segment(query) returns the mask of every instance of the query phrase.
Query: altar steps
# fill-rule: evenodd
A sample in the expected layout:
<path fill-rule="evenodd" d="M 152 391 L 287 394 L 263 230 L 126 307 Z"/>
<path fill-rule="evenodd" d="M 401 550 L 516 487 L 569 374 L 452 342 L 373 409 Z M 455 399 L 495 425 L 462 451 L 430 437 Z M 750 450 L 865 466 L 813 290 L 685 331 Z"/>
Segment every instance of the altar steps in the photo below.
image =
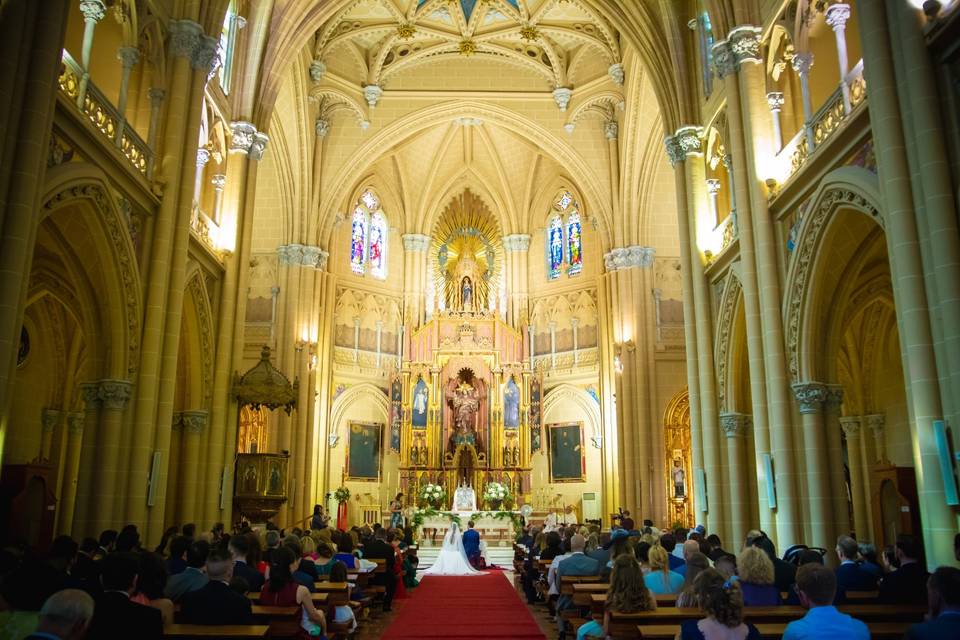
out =
<path fill-rule="evenodd" d="M 514 551 L 511 543 L 506 546 L 500 546 L 496 543 L 488 542 L 487 551 L 488 562 L 499 567 L 512 570 L 513 566 Z M 421 544 L 418 549 L 417 554 L 419 561 L 418 570 L 424 570 L 433 565 L 439 555 L 441 546 L 425 546 Z"/>

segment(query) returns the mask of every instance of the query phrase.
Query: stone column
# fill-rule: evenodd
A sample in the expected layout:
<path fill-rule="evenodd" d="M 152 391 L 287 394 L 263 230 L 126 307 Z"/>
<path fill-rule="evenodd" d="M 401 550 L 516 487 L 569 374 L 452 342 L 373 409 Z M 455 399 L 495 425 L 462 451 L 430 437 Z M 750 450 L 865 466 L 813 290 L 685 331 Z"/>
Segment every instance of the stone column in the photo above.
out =
<path fill-rule="evenodd" d="M 50 461 L 52 447 L 53 437 L 56 427 L 60 423 L 62 412 L 55 409 L 46 408 L 42 410 L 41 417 L 42 428 L 40 456 L 42 460 Z"/>
<path fill-rule="evenodd" d="M 951 541 L 957 529 L 956 516 L 946 502 L 932 422 L 944 417 L 931 329 L 927 293 L 918 283 L 923 282 L 924 272 L 912 188 L 912 179 L 904 152 L 906 141 L 901 125 L 901 113 L 897 97 L 904 89 L 896 81 L 885 3 L 858 0 L 858 16 L 864 55 L 866 82 L 870 89 L 870 110 L 884 208 L 885 228 L 889 241 L 889 255 L 904 372 L 907 387 L 913 459 L 917 468 L 917 482 L 923 528 L 922 532 L 928 568 L 955 562 Z M 931 131 L 926 139 L 943 134 Z"/>
<path fill-rule="evenodd" d="M 178 497 L 181 507 L 180 512 L 183 523 L 194 522 L 198 519 L 198 498 L 203 493 L 198 481 L 200 468 L 203 463 L 200 448 L 202 435 L 207 426 L 208 418 L 208 412 L 203 410 L 182 411 L 182 475 L 181 490 Z"/>
<path fill-rule="evenodd" d="M 575 317 L 570 319 L 572 331 L 573 339 L 573 362 L 576 367 L 579 361 L 578 340 L 578 329 L 579 319 Z"/>
<path fill-rule="evenodd" d="M 122 66 L 122 72 L 117 107 L 119 113 L 121 117 L 116 129 L 115 140 L 116 146 L 120 148 L 127 121 L 126 112 L 126 108 L 128 97 L 130 76 L 133 66 L 138 63 L 140 54 L 137 47 L 121 47 L 118 51 L 118 58 L 121 62 Z"/>
<path fill-rule="evenodd" d="M 885 438 L 885 414 L 872 414 L 865 416 L 867 424 L 871 431 L 874 441 L 874 447 L 876 454 L 875 459 L 870 461 L 873 465 L 885 465 L 890 464 L 887 458 Z"/>
<path fill-rule="evenodd" d="M 805 478 L 800 482 L 807 487 L 808 520 L 806 524 L 807 535 L 813 546 L 829 549 L 832 542 L 830 535 L 830 527 L 833 517 L 830 501 L 828 459 L 829 452 L 824 431 L 824 404 L 828 397 L 827 386 L 817 382 L 805 382 L 792 385 L 797 400 L 802 420 L 804 449 L 802 454 L 805 461 Z"/>
<path fill-rule="evenodd" d="M 825 406 L 825 419 L 827 439 L 831 502 L 833 513 L 833 521 L 832 536 L 848 535 L 850 531 L 849 511 L 844 470 L 844 460 L 841 434 L 842 430 L 839 419 L 843 397 L 843 389 L 838 385 L 827 385 L 827 398 Z"/>
<path fill-rule="evenodd" d="M 105 17 L 106 7 L 102 0 L 80 0 L 80 9 L 84 16 L 84 29 L 81 58 L 82 75 L 80 81 L 77 100 L 78 105 L 82 112 L 90 77 L 89 72 L 89 66 L 96 24 Z"/>
<path fill-rule="evenodd" d="M 120 446 L 125 411 L 132 394 L 132 384 L 124 380 L 104 380 L 99 383 L 98 395 L 103 404 L 100 414 L 100 427 L 97 440 L 97 452 L 93 463 L 96 467 L 93 510 L 99 530 L 112 527 L 120 522 L 123 508 L 123 488 L 126 484 L 123 476 Z"/>
<path fill-rule="evenodd" d="M 721 183 L 719 179 L 706 179 L 706 186 L 709 196 L 710 208 L 715 221 L 713 225 L 714 227 L 719 221 L 719 212 L 718 195 L 721 187 Z"/>
<path fill-rule="evenodd" d="M 848 57 L 845 36 L 845 25 L 850 16 L 850 8 L 848 4 L 839 3 L 830 5 L 826 10 L 826 23 L 831 27 L 835 34 L 840 76 L 840 83 L 845 113 L 849 114 L 851 110 L 849 87 L 847 80 L 849 69 Z"/>
<path fill-rule="evenodd" d="M 405 259 L 404 278 L 404 322 L 415 329 L 422 325 L 426 318 L 425 297 L 425 289 L 431 284 L 426 282 L 426 259 L 431 240 L 429 236 L 421 234 L 404 234 L 402 238 Z"/>
<path fill-rule="evenodd" d="M 152 179 L 156 165 L 158 148 L 157 144 L 161 106 L 166 93 L 164 89 L 158 87 L 154 87 L 149 90 L 148 94 L 150 99 L 150 114 L 147 143 L 152 153 L 150 157 L 147 172 L 148 178 Z"/>
<path fill-rule="evenodd" d="M 746 458 L 746 436 L 750 423 L 750 416 L 738 413 L 722 413 L 720 417 L 720 426 L 726 438 L 728 464 L 729 492 L 730 545 L 739 545 L 753 525 L 750 521 L 749 491 L 747 484 L 748 474 L 744 472 L 749 468 Z"/>
<path fill-rule="evenodd" d="M 550 321 L 548 324 L 550 333 L 551 351 L 551 366 L 556 368 L 556 326 L 557 326 L 555 321 Z"/>
<path fill-rule="evenodd" d="M 194 186 L 193 201 L 199 205 L 202 197 L 203 181 L 203 177 L 205 166 L 209 162 L 211 155 L 208 149 L 202 147 L 197 149 L 196 158 L 196 170 L 194 182 Z"/>
<path fill-rule="evenodd" d="M 814 62 L 814 57 L 812 52 L 801 52 L 795 54 L 792 63 L 792 67 L 797 74 L 800 80 L 802 93 L 802 102 L 804 117 L 804 128 L 808 150 L 808 153 L 812 153 L 815 149 L 815 142 L 812 123 L 813 113 L 809 83 L 809 74 Z"/>
<path fill-rule="evenodd" d="M 509 267 L 507 278 L 509 284 L 510 298 L 508 302 L 507 321 L 519 330 L 527 321 L 529 299 L 528 284 L 528 275 L 529 251 L 531 236 L 526 234 L 513 234 L 503 237 L 503 245 Z"/>
<path fill-rule="evenodd" d="M 167 468 L 167 476 L 170 480 L 165 487 L 165 522 L 180 523 L 184 522 L 180 508 L 180 502 L 179 498 L 182 494 L 182 488 L 181 462 L 183 443 L 183 412 L 176 412 L 172 414 L 171 431 Z"/>
<path fill-rule="evenodd" d="M 93 516 L 93 508 L 95 493 L 95 469 L 98 464 L 97 438 L 99 433 L 100 412 L 102 403 L 99 394 L 99 386 L 96 382 L 80 383 L 80 393 L 84 402 L 84 422 L 85 428 L 82 436 L 75 503 L 74 518 L 72 525 L 72 533 L 73 537 L 94 536 L 99 534 Z M 64 519 L 64 526 L 71 526 L 69 522 Z"/>
<path fill-rule="evenodd" d="M 865 491 L 863 481 L 861 442 L 861 430 L 862 418 L 858 416 L 845 416 L 840 418 L 840 423 L 846 436 L 847 446 L 847 456 L 849 463 L 850 484 L 854 516 L 853 529 L 859 539 L 869 537 L 870 529 L 867 516 Z"/>
<path fill-rule="evenodd" d="M 86 414 L 81 412 L 67 413 L 67 439 L 64 460 L 65 469 L 60 494 L 60 506 L 58 516 L 58 533 L 69 536 L 73 531 L 73 522 L 75 510 L 83 434 Z"/>
<path fill-rule="evenodd" d="M 767 93 L 768 104 L 771 112 L 774 138 L 774 149 L 779 152 L 783 147 L 782 125 L 781 118 L 781 113 L 784 102 L 784 94 L 781 92 L 771 92 Z"/>
<path fill-rule="evenodd" d="M 223 199 L 224 189 L 226 182 L 226 175 L 222 174 L 216 174 L 212 176 L 211 181 L 215 191 L 213 211 L 211 213 L 212 218 L 218 226 L 221 224 L 221 215 L 223 204 Z"/>

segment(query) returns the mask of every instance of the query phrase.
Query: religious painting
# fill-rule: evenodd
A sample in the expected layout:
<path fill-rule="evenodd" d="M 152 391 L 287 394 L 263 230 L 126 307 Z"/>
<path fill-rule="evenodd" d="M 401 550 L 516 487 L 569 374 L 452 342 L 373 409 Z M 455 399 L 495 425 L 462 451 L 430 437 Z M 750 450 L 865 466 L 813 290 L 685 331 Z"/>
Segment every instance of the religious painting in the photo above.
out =
<path fill-rule="evenodd" d="M 585 458 L 583 446 L 583 432 L 582 423 L 561 423 L 547 425 L 550 455 L 549 462 L 551 482 L 585 482 Z"/>
<path fill-rule="evenodd" d="M 412 416 L 411 423 L 414 428 L 426 428 L 427 424 L 427 414 L 429 394 L 429 390 L 427 385 L 421 376 L 415 386 L 412 399 Z"/>
<path fill-rule="evenodd" d="M 350 254 L 351 268 L 353 272 L 362 275 L 365 269 L 366 217 L 362 208 L 357 208 L 354 212 L 352 222 L 351 249 Z"/>
<path fill-rule="evenodd" d="M 258 468 L 254 462 L 249 461 L 244 464 L 240 474 L 240 490 L 236 493 L 243 494 L 257 494 L 258 484 Z"/>
<path fill-rule="evenodd" d="M 530 406 L 529 410 L 531 434 L 530 432 L 531 452 L 538 452 L 541 448 L 541 418 L 540 414 L 541 398 L 541 387 L 539 379 L 535 379 L 531 381 L 530 390 Z"/>
<path fill-rule="evenodd" d="M 515 429 L 519 427 L 519 415 L 520 391 L 512 375 L 505 386 L 503 402 L 504 428 Z"/>
<path fill-rule="evenodd" d="M 390 395 L 391 399 L 391 415 L 390 422 L 391 426 L 390 441 L 390 450 L 400 453 L 401 441 L 402 409 L 402 380 L 396 379 L 392 382 Z"/>
<path fill-rule="evenodd" d="M 568 216 L 567 223 L 567 229 L 568 251 L 569 260 L 568 275 L 572 276 L 580 273 L 582 269 L 582 238 L 581 236 L 582 228 L 579 214 L 575 211 Z"/>
<path fill-rule="evenodd" d="M 347 456 L 347 480 L 360 481 L 379 482 L 381 474 L 381 442 L 383 425 L 376 423 L 350 422 L 348 428 L 349 432 Z"/>
<path fill-rule="evenodd" d="M 269 495 L 284 495 L 284 489 L 285 465 L 285 461 L 271 458 L 268 462 L 267 477 L 267 489 L 266 493 Z"/>
<path fill-rule="evenodd" d="M 550 222 L 548 230 L 548 273 L 550 279 L 555 279 L 559 277 L 561 272 L 563 260 L 563 225 L 560 216 L 554 216 Z"/>
<path fill-rule="evenodd" d="M 683 467 L 683 460 L 678 456 L 673 459 L 671 472 L 671 476 L 673 483 L 673 497 L 676 499 L 682 499 L 686 497 L 686 482 L 685 471 Z"/>

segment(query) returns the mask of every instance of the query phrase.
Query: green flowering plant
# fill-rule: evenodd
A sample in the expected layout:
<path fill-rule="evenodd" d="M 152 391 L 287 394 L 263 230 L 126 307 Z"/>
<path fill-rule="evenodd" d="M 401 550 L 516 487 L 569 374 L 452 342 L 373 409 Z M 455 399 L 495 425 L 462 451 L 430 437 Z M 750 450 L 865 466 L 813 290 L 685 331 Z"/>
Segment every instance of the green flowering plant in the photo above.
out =
<path fill-rule="evenodd" d="M 335 490 L 334 495 L 335 500 L 340 504 L 342 504 L 348 501 L 351 495 L 349 490 L 346 486 L 342 486 Z"/>

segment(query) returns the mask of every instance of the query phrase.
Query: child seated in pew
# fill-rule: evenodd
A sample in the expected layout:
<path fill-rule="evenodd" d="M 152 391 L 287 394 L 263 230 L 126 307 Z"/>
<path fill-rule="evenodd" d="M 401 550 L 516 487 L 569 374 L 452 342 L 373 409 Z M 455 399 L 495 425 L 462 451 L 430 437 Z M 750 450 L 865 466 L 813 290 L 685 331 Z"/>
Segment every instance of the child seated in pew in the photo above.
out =
<path fill-rule="evenodd" d="M 683 622 L 675 640 L 760 640 L 761 636 L 756 628 L 751 624 L 743 622 L 743 596 L 738 582 L 724 577 L 714 569 L 703 570 L 697 577 L 694 584 L 701 609 L 707 616 L 698 620 L 689 620 Z"/>
<path fill-rule="evenodd" d="M 349 624 L 348 633 L 352 633 L 357 627 L 357 623 L 355 615 L 352 608 L 348 605 L 339 605 L 334 608 L 333 623 L 344 623 Z M 347 580 L 348 577 L 347 568 L 344 563 L 337 561 L 333 566 L 330 572 L 330 581 L 338 583 L 345 582 L 348 584 L 348 600 L 353 596 L 352 589 L 355 585 Z"/>
<path fill-rule="evenodd" d="M 300 638 L 326 638 L 326 619 L 323 612 L 314 607 L 310 590 L 294 581 L 293 573 L 299 565 L 300 559 L 288 546 L 281 546 L 275 550 L 271 557 L 268 579 L 261 592 L 259 604 L 267 606 L 297 606 L 301 607 Z"/>
<path fill-rule="evenodd" d="M 416 576 L 419 560 L 415 549 L 408 548 L 404 554 L 403 567 L 403 579 L 404 585 L 407 589 L 411 589 L 417 587 L 419 582 Z"/>
<path fill-rule="evenodd" d="M 654 611 L 657 607 L 653 592 L 646 586 L 640 566 L 630 554 L 617 556 L 613 566 L 606 600 L 604 620 L 602 625 L 596 621 L 591 621 L 577 628 L 577 640 L 604 638 L 608 635 L 611 613 L 638 613 L 644 611 Z"/>

